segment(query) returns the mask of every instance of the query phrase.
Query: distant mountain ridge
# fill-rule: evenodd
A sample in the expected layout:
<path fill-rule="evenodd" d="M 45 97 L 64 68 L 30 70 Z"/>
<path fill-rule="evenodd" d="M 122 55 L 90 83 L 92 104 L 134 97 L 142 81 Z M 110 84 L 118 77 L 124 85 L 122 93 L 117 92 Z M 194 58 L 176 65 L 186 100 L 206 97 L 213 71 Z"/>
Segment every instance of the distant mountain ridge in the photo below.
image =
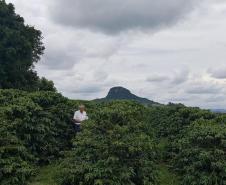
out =
<path fill-rule="evenodd" d="M 96 99 L 96 101 L 104 101 L 121 100 L 130 100 L 135 101 L 142 104 L 147 105 L 161 105 L 158 103 L 153 101 L 146 98 L 143 98 L 135 95 L 131 93 L 131 91 L 123 87 L 117 86 L 119 87 L 114 87 L 110 89 L 106 97 L 101 99 Z"/>
<path fill-rule="evenodd" d="M 211 109 L 212 112 L 217 113 L 226 113 L 226 109 Z"/>

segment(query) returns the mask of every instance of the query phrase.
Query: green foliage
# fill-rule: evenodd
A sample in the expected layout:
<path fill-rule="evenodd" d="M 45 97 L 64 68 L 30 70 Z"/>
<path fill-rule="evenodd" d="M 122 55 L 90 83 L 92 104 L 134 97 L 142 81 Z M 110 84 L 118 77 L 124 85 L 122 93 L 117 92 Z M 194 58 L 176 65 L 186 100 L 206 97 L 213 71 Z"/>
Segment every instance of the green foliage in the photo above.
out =
<path fill-rule="evenodd" d="M 91 121 L 84 123 L 82 132 L 78 134 L 74 140 L 74 147 L 72 151 L 67 153 L 66 157 L 61 164 L 59 168 L 59 183 L 63 185 L 70 185 L 74 184 L 87 185 L 101 184 L 106 185 L 127 185 L 138 184 L 142 185 L 151 184 L 156 184 L 156 178 L 157 176 L 154 161 L 156 153 L 152 135 L 147 128 L 145 122 L 142 121 L 145 120 L 147 113 L 145 108 L 139 104 L 126 102 L 113 102 L 109 103 L 101 104 L 91 116 Z"/>
<path fill-rule="evenodd" d="M 54 88 L 54 84 L 53 81 L 50 81 L 43 77 L 44 78 L 39 79 L 38 89 L 39 88 L 38 90 L 41 91 L 51 91 L 56 92 L 57 91 L 55 87 Z"/>
<path fill-rule="evenodd" d="M 40 58 L 43 53 L 44 49 L 41 32 L 33 27 L 24 24 L 24 19 L 15 13 L 14 5 L 10 4 L 6 4 L 6 1 L 0 0 L 0 88 L 7 89 L 12 88 L 16 89 L 20 89 L 30 91 L 41 90 L 56 91 L 53 82 L 49 81 L 44 78 L 40 79 L 39 78 L 34 70 L 33 71 L 34 64 L 38 62 Z"/>
<path fill-rule="evenodd" d="M 30 183 L 28 184 L 31 185 L 56 185 L 55 179 L 55 175 L 57 172 L 57 166 L 54 164 L 49 164 L 51 165 L 43 166 L 38 170 L 37 171 L 37 176 L 34 178 L 32 178 Z"/>
<path fill-rule="evenodd" d="M 0 117 L 0 149 L 0 184 L 3 185 L 16 185 L 20 184 L 21 185 L 25 184 L 27 178 L 31 176 L 34 172 L 34 168 L 31 161 L 35 161 L 33 157 L 23 145 L 23 144 L 14 134 L 9 131 L 11 126 Z"/>
<path fill-rule="evenodd" d="M 171 104 L 165 107 L 151 108 L 150 121 L 151 125 L 155 128 L 157 135 L 157 140 L 160 140 L 159 149 L 164 163 L 172 164 L 171 170 L 177 172 L 182 178 L 181 184 L 186 185 L 226 185 L 226 144 L 226 131 L 225 127 L 226 119 L 226 115 L 220 115 L 196 108 L 192 108 L 186 107 L 180 104 L 178 105 Z M 162 141 L 168 141 L 162 146 Z"/>
<path fill-rule="evenodd" d="M 183 177 L 182 185 L 191 185 L 189 184 L 198 185 L 225 185 L 226 183 L 226 128 L 226 124 L 219 124 L 213 120 L 208 121 L 202 119 L 190 125 L 185 131 L 183 137 L 174 143 L 173 147 L 175 156 L 173 161 L 174 167 Z"/>
<path fill-rule="evenodd" d="M 0 90 L 0 185 L 25 185 L 40 165 L 62 157 L 60 163 L 54 173 L 57 171 L 56 178 L 60 185 L 70 185 L 74 184 L 89 185 L 97 184 L 110 185 L 136 185 L 176 183 L 181 179 L 181 185 L 226 185 L 226 179 L 226 149 L 226 116 L 215 114 L 196 108 L 189 108 L 182 105 L 173 105 L 147 108 L 137 103 L 126 101 L 117 101 L 100 103 L 70 100 L 55 92 L 41 91 L 30 93 L 18 90 Z M 90 120 L 83 124 L 81 133 L 75 136 L 71 121 L 74 112 L 80 103 L 85 104 L 88 109 Z M 52 180 L 52 177 L 43 176 L 44 181 Z M 69 151 L 63 156 L 65 150 Z M 172 163 L 172 168 L 167 167 Z"/>
<path fill-rule="evenodd" d="M 71 146 L 71 139 L 74 134 L 73 128 L 71 123 L 71 119 L 73 112 L 73 107 L 70 101 L 59 94 L 51 92 L 41 92 L 29 93 L 17 90 L 0 90 L 0 153 L 0 182 L 4 185 L 18 185 L 25 184 L 26 180 L 34 173 L 33 167 L 39 162 L 47 162 L 59 156 L 61 151 L 65 150 Z"/>
<path fill-rule="evenodd" d="M 170 137 L 171 139 L 175 139 L 175 137 L 179 134 L 187 127 L 193 122 L 197 120 L 202 118 L 206 120 L 212 119 L 216 117 L 216 114 L 212 113 L 208 111 L 199 109 L 200 108 L 195 108 L 185 107 L 184 105 L 180 104 L 169 104 L 168 106 L 154 107 L 151 108 L 150 117 L 150 123 L 155 129 L 157 133 L 156 133 L 158 137 Z"/>
<path fill-rule="evenodd" d="M 70 146 L 70 139 L 73 134 L 73 129 L 70 120 L 73 112 L 70 106 L 68 99 L 62 97 L 60 94 L 48 92 L 44 92 L 28 93 L 19 91 L 5 90 L 0 92 L 0 100 L 1 104 L 0 108 L 4 114 L 7 121 L 11 124 L 14 131 L 16 135 L 32 153 L 34 155 L 41 160 L 47 161 L 54 157 L 58 155 L 61 150 L 65 149 Z"/>
<path fill-rule="evenodd" d="M 158 167 L 159 174 L 158 179 L 159 177 L 159 185 L 179 185 L 179 181 L 180 183 L 179 179 L 171 169 L 169 169 L 169 167 L 165 164 L 160 164 Z"/>

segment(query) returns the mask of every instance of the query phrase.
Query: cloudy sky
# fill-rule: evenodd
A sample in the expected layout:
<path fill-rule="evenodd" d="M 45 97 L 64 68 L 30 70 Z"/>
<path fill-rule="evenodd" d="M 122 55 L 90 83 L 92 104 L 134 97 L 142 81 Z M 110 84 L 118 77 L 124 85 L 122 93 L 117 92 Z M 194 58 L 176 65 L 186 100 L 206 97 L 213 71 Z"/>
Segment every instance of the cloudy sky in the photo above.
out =
<path fill-rule="evenodd" d="M 180 102 L 190 106 L 199 106 L 205 108 L 226 108 L 226 0 L 122 0 L 28 0 L 6 0 L 15 4 L 16 12 L 25 18 L 26 23 L 34 26 L 42 31 L 46 48 L 45 54 L 36 68 L 40 76 L 44 76 L 53 81 L 60 92 L 65 96 L 76 99 L 92 99 L 105 96 L 111 86 L 123 86 L 130 89 L 133 93 L 162 103 L 173 102 L 178 103 Z"/>

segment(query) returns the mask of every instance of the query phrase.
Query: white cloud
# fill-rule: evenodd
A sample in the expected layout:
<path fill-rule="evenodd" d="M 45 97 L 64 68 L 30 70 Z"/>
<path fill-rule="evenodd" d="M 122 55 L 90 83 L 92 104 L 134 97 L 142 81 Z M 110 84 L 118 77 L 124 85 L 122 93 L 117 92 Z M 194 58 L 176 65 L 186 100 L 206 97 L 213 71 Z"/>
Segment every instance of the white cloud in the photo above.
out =
<path fill-rule="evenodd" d="M 220 67 L 222 68 L 209 69 L 208 71 L 213 78 L 220 79 L 226 79 L 226 67 Z"/>
<path fill-rule="evenodd" d="M 189 70 L 188 69 L 184 69 L 180 71 L 178 71 L 176 72 L 174 77 L 173 78 L 171 83 L 176 85 L 181 84 L 187 81 L 189 77 Z"/>
<path fill-rule="evenodd" d="M 149 82 L 158 82 L 156 83 L 163 82 L 169 80 L 169 78 L 167 76 L 159 74 L 153 74 L 149 76 L 148 76 L 146 80 Z"/>
<path fill-rule="evenodd" d="M 222 87 L 216 84 L 215 84 L 208 82 L 200 82 L 202 83 L 198 83 L 190 84 L 191 85 L 187 88 L 186 92 L 190 94 L 217 94 L 222 92 Z"/>

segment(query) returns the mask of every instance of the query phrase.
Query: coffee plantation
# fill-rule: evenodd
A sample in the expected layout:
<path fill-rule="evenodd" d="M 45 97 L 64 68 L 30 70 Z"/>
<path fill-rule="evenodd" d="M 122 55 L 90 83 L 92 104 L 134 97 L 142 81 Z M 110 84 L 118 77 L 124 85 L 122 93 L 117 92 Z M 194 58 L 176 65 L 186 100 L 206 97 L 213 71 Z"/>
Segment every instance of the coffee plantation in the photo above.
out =
<path fill-rule="evenodd" d="M 25 24 L 24 18 L 16 14 L 13 4 L 7 4 L 5 0 L 0 0 L 0 185 L 226 185 L 226 116 L 197 108 L 187 107 L 181 104 L 171 104 L 165 105 L 145 100 L 145 105 L 130 101 L 117 101 L 104 99 L 97 101 L 79 101 L 71 100 L 58 93 L 52 81 L 38 77 L 33 65 L 38 62 L 44 51 L 41 32 L 33 27 Z M 82 123 L 82 129 L 81 133 L 76 133 L 73 127 L 73 114 L 80 104 L 84 104 L 88 110 L 89 120 Z M 144 99 L 131 95 L 134 100 L 138 99 L 144 103 Z"/>
<path fill-rule="evenodd" d="M 143 121 L 146 119 L 148 111 L 141 105 L 129 102 L 113 102 L 100 106 L 92 116 L 90 121 L 84 124 L 83 131 L 73 140 L 74 144 L 72 151 L 68 153 L 60 165 L 59 181 L 61 185 L 70 184 L 79 184 L 83 185 L 94 184 L 118 185 L 122 184 L 126 185 L 135 184 L 156 184 L 157 180 L 157 173 L 155 165 L 155 160 L 156 150 L 152 131 L 147 129 L 147 124 Z"/>
<path fill-rule="evenodd" d="M 17 90 L 0 90 L 0 168 L 0 185 L 27 185 L 37 173 L 39 168 L 54 162 L 57 169 L 53 177 L 56 184 L 65 185 L 80 184 L 84 185 L 99 184 L 109 185 L 132 184 L 138 185 L 143 184 L 159 184 L 161 169 L 158 164 L 165 164 L 170 171 L 178 177 L 181 185 L 193 184 L 198 185 L 226 185 L 226 159 L 225 155 L 226 141 L 225 116 L 194 108 L 190 108 L 180 105 L 169 105 L 158 107 L 145 107 L 138 103 L 127 101 L 118 101 L 98 103 L 94 102 L 70 100 L 55 92 L 28 92 Z M 86 104 L 90 119 L 82 126 L 82 132 L 76 135 L 73 129 L 71 118 L 80 103 Z M 160 149 L 159 144 L 163 138 L 166 142 L 164 148 Z"/>

